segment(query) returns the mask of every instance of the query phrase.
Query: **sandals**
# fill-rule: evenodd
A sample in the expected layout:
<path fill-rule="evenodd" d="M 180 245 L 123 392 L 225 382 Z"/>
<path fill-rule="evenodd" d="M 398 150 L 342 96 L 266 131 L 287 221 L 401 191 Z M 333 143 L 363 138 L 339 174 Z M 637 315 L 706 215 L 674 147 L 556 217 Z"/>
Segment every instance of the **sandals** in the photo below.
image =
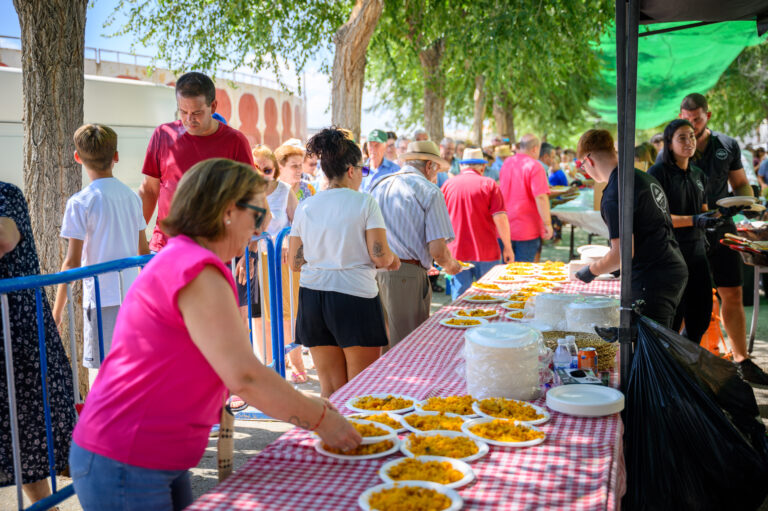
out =
<path fill-rule="evenodd" d="M 227 399 L 227 404 L 232 412 L 238 412 L 244 410 L 248 407 L 247 403 L 240 397 L 236 395 L 232 395 Z"/>
<path fill-rule="evenodd" d="M 307 383 L 309 379 L 306 371 L 292 371 L 291 378 L 292 382 L 296 384 L 300 384 Z"/>

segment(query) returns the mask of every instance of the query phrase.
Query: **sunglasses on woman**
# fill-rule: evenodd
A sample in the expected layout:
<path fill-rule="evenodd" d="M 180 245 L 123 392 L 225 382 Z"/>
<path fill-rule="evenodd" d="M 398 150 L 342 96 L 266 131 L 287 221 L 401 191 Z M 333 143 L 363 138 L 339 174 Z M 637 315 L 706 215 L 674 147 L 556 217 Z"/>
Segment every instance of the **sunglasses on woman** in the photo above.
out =
<path fill-rule="evenodd" d="M 267 175 L 271 175 L 274 171 L 274 169 L 270 168 L 266 167 L 268 168 L 261 169 L 263 173 L 263 174 Z"/>
<path fill-rule="evenodd" d="M 237 202 L 236 205 L 242 208 L 250 209 L 254 211 L 254 215 L 255 229 L 259 229 L 261 226 L 267 213 L 266 209 L 256 206 L 250 204 L 245 202 Z"/>
<path fill-rule="evenodd" d="M 354 165 L 354 167 L 359 168 L 361 169 L 362 175 L 363 177 L 367 177 L 369 175 L 370 171 L 370 167 L 366 165 Z"/>

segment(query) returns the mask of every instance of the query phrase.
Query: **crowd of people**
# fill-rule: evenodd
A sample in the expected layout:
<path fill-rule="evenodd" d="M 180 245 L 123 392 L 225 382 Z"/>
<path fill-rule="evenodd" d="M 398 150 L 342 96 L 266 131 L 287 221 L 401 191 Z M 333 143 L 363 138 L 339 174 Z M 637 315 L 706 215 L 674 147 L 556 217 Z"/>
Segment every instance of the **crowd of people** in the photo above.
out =
<path fill-rule="evenodd" d="M 327 398 L 406 337 L 429 317 L 436 266 L 447 275 L 454 300 L 499 262 L 538 261 L 543 241 L 554 237 L 557 223 L 550 208 L 576 187 L 605 182 L 600 212 L 609 229 L 609 254 L 576 273 L 585 282 L 619 269 L 618 155 L 612 135 L 603 129 L 584 132 L 575 150 L 561 149 L 526 133 L 516 143 L 496 136 L 487 148 L 445 138 L 435 144 L 422 129 L 409 138 L 376 128 L 361 146 L 347 129 L 327 127 L 304 143 L 294 138 L 275 148 L 255 146 L 218 114 L 213 80 L 193 71 L 175 82 L 179 119 L 157 127 L 148 145 L 138 197 L 111 174 L 118 157 L 116 133 L 107 126 L 87 124 L 74 133 L 76 156 L 92 182 L 68 201 L 60 235 L 69 242 L 63 270 L 150 252 L 156 254 L 143 271 L 101 277 L 101 322 L 104 352 L 99 352 L 94 285 L 85 281 L 83 305 L 85 349 L 82 362 L 92 370 L 92 387 L 76 426 L 69 369 L 58 334 L 67 297 L 66 287 L 60 285 L 52 311 L 43 299 L 56 469 L 64 469 L 68 459 L 77 494 L 84 509 L 181 509 L 192 500 L 188 470 L 197 464 L 225 404 L 235 410 L 251 404 L 271 416 L 318 433 L 329 446 L 346 450 L 360 444 L 361 437 L 339 414 Z M 726 330 L 744 380 L 768 385 L 768 376 L 748 358 L 739 257 L 716 242 L 735 229 L 732 218 L 739 210 L 716 205 L 727 194 L 752 195 L 736 140 L 707 128 L 708 106 L 703 95 L 691 94 L 681 104 L 680 117 L 636 152 L 632 280 L 632 299 L 644 301 L 643 314 L 699 343 L 710 321 L 713 283 L 721 297 Z M 11 316 L 19 407 L 24 490 L 33 501 L 46 496 L 48 468 L 39 374 L 33 291 L 11 294 Z M 17 187 L 0 182 L 0 279 L 36 274 L 40 271 L 24 199 Z M 265 366 L 272 359 L 271 346 L 261 338 L 262 322 L 282 321 L 286 339 L 308 350 L 320 379 L 321 399 L 308 398 Z M 277 247 L 283 260 L 283 318 L 270 318 L 268 279 L 266 256 L 251 239 L 264 231 L 273 236 L 290 226 L 287 247 Z M 14 484 L 7 411 L 2 414 L 0 485 Z M 300 348 L 288 354 L 294 384 L 308 381 Z M 148 243 L 144 230 L 157 210 L 157 221 Z M 756 161 L 758 175 L 768 174 L 768 164 Z M 255 333 L 255 353 L 249 342 L 248 328 Z"/>

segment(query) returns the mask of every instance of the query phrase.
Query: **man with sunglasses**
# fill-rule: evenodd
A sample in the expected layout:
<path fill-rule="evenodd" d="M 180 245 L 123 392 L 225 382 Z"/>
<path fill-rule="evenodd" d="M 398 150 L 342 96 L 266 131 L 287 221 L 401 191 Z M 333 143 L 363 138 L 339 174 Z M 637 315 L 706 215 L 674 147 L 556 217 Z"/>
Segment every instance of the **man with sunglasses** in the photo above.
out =
<path fill-rule="evenodd" d="M 156 128 L 150 140 L 142 170 L 144 180 L 139 189 L 145 220 L 149 223 L 157 206 L 157 220 L 149 246 L 152 251 L 157 252 L 165 246 L 168 238 L 158 225 L 167 216 L 176 187 L 183 174 L 198 162 L 212 158 L 226 158 L 251 165 L 253 162 L 248 141 L 242 133 L 226 125 L 222 117 L 213 118 L 217 107 L 215 86 L 211 78 L 200 72 L 190 72 L 181 76 L 175 84 L 178 113 L 178 120 L 163 124 Z"/>
<path fill-rule="evenodd" d="M 384 176 L 399 171 L 399 166 L 385 157 L 387 149 L 388 137 L 387 132 L 379 129 L 374 129 L 369 134 L 366 142 L 368 147 L 369 158 L 366 164 L 369 170 L 368 174 L 363 180 L 359 191 L 368 192 L 375 181 Z"/>

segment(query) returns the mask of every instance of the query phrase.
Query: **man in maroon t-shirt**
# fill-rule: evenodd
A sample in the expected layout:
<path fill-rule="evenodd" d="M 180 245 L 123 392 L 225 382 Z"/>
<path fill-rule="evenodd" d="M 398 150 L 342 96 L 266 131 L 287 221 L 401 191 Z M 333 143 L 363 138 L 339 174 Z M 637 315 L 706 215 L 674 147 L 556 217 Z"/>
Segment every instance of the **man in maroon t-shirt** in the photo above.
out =
<path fill-rule="evenodd" d="M 466 148 L 464 152 L 459 175 L 446 181 L 442 188 L 455 236 L 455 240 L 447 245 L 455 259 L 472 263 L 475 267 L 454 275 L 451 287 L 451 293 L 454 300 L 471 286 L 473 280 L 481 277 L 494 266 L 502 261 L 509 262 L 515 260 L 510 241 L 509 223 L 501 191 L 494 180 L 483 176 L 487 163 L 483 156 L 482 150 L 478 148 Z M 497 236 L 502 240 L 503 250 L 501 254 Z"/>
<path fill-rule="evenodd" d="M 157 205 L 158 209 L 157 220 L 150 243 L 150 250 L 158 251 L 167 243 L 167 237 L 160 227 L 160 221 L 167 216 L 176 187 L 183 174 L 198 162 L 211 158 L 226 158 L 253 165 L 253 161 L 248 141 L 242 133 L 212 118 L 217 106 L 215 86 L 210 77 L 198 72 L 189 72 L 179 77 L 175 87 L 179 120 L 161 125 L 155 129 L 149 143 L 142 171 L 145 177 L 138 193 L 142 201 L 144 218 L 149 222 Z"/>

